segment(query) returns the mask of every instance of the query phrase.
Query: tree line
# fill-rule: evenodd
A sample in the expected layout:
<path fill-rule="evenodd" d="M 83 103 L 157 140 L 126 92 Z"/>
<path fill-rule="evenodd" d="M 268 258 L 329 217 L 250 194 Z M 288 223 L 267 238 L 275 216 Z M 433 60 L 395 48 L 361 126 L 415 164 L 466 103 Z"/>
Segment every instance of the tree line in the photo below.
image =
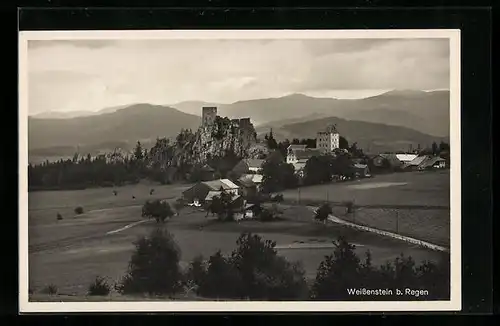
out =
<path fill-rule="evenodd" d="M 208 257 L 198 256 L 193 259 L 187 268 L 180 268 L 181 250 L 169 232 L 163 228 L 157 228 L 148 236 L 138 239 L 135 243 L 135 250 L 131 257 L 126 274 L 114 285 L 114 289 L 121 294 L 134 295 L 171 296 L 180 293 L 191 293 L 200 297 L 216 299 L 283 300 L 361 301 L 394 300 L 448 300 L 450 295 L 450 261 L 448 255 L 443 255 L 438 262 L 424 261 L 419 265 L 409 256 L 401 255 L 378 266 L 373 264 L 371 253 L 367 250 L 363 256 L 359 256 L 355 246 L 342 237 L 334 241 L 332 251 L 318 266 L 315 278 L 310 282 L 306 279 L 304 266 L 299 262 L 292 262 L 279 255 L 274 241 L 262 239 L 258 234 L 242 233 L 236 242 L 236 247 L 229 253 L 223 253 L 219 250 Z M 111 286 L 98 277 L 94 283 L 89 286 L 89 294 L 105 295 L 112 291 Z"/>

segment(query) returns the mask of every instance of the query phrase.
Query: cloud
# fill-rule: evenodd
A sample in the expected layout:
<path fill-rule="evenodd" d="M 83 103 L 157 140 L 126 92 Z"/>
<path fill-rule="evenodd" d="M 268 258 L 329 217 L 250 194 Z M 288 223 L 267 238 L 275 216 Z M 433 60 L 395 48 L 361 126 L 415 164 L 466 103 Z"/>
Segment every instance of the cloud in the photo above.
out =
<path fill-rule="evenodd" d="M 30 41 L 28 56 L 29 72 L 29 110 L 31 114 L 51 110 L 97 110 L 110 106 L 141 102 L 164 104 L 196 99 L 214 102 L 231 102 L 256 98 L 272 97 L 297 92 L 322 92 L 391 89 L 395 88 L 428 89 L 449 87 L 449 49 L 447 40 L 420 39 L 350 40 L 183 40 L 71 41 Z"/>

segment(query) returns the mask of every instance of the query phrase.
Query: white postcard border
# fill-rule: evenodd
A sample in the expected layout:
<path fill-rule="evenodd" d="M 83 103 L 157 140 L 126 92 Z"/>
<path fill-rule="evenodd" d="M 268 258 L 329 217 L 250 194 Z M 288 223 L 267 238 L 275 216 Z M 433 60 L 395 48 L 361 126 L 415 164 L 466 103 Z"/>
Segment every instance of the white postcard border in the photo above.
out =
<path fill-rule="evenodd" d="M 256 311 L 279 312 L 317 312 L 420 311 L 457 311 L 461 310 L 461 189 L 460 91 L 460 30 L 442 29 L 423 29 L 419 30 L 201 30 L 140 30 L 118 31 L 19 31 L 19 191 L 19 309 L 20 313 L 41 312 L 186 312 L 192 311 L 209 312 L 247 312 Z M 374 302 L 370 301 L 356 302 L 323 301 L 261 302 L 221 301 L 185 302 L 177 301 L 155 302 L 28 302 L 28 187 L 26 167 L 28 163 L 27 122 L 28 118 L 28 79 L 27 70 L 28 40 L 137 40 L 188 39 L 193 40 L 214 39 L 351 39 L 365 39 L 388 38 L 448 38 L 450 42 L 450 152 L 451 161 L 450 174 L 451 221 L 450 225 L 451 295 L 450 301 L 394 302 Z"/>

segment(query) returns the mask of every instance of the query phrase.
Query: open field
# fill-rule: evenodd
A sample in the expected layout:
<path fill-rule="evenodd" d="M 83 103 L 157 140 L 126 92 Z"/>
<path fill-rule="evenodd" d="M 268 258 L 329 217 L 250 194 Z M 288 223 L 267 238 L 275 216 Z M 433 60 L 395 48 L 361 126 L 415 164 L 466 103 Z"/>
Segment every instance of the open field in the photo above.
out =
<path fill-rule="evenodd" d="M 450 198 L 449 171 L 424 172 L 399 173 L 384 175 L 380 175 L 373 178 L 350 182 L 329 184 L 300 188 L 300 201 L 299 200 L 299 189 L 283 191 L 285 202 L 295 204 L 306 204 L 318 206 L 328 199 L 333 205 L 333 215 L 347 221 L 416 238 L 449 248 L 450 242 Z M 346 208 L 340 203 L 352 200 L 357 208 L 354 213 L 346 214 Z"/>
<path fill-rule="evenodd" d="M 133 243 L 138 237 L 148 234 L 156 225 L 153 220 L 141 222 L 141 204 L 148 198 L 176 198 L 186 186 L 156 186 L 154 196 L 149 195 L 150 186 L 140 185 L 135 187 L 119 188 L 118 196 L 114 196 L 111 189 L 95 189 L 76 191 L 30 192 L 29 252 L 29 284 L 35 295 L 48 284 L 55 284 L 62 295 L 85 295 L 88 286 L 96 276 L 107 277 L 111 283 L 118 281 L 126 272 L 129 259 L 134 248 Z M 217 250 L 228 254 L 235 248 L 237 239 L 241 232 L 251 232 L 261 234 L 263 238 L 276 241 L 279 253 L 289 259 L 302 261 L 308 278 L 314 278 L 319 263 L 334 250 L 327 245 L 342 235 L 357 246 L 357 251 L 361 256 L 369 249 L 373 256 L 373 264 L 379 265 L 403 252 L 414 257 L 417 262 L 427 259 L 436 260 L 440 254 L 393 240 L 331 224 L 325 225 L 313 222 L 312 211 L 305 207 L 292 207 L 284 205 L 284 220 L 272 222 L 246 221 L 238 223 L 218 223 L 203 212 L 187 208 L 178 216 L 174 217 L 166 226 L 174 236 L 182 253 L 182 266 L 186 266 L 194 257 L 200 254 L 207 258 Z M 85 214 L 75 215 L 73 209 L 78 205 L 84 206 Z M 55 214 L 58 210 L 65 217 L 57 222 Z M 293 248 L 296 243 L 306 248 Z M 308 244 L 323 248 L 307 248 Z"/>
<path fill-rule="evenodd" d="M 441 171 L 430 171 L 397 173 L 382 175 L 377 175 L 373 178 L 304 187 L 297 189 L 292 189 L 282 192 L 286 201 L 303 203 L 329 201 L 333 202 L 354 201 L 355 205 L 366 206 L 381 206 L 386 205 L 393 206 L 404 206 L 431 207 L 436 206 L 442 208 L 450 208 L 450 173 L 448 169 Z"/>

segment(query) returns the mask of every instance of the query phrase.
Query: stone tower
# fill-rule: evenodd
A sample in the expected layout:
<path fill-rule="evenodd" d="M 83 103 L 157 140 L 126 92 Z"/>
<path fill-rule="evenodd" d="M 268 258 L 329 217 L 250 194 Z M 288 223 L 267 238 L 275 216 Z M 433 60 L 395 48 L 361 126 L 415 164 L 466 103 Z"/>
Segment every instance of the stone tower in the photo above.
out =
<path fill-rule="evenodd" d="M 202 126 L 208 126 L 213 124 L 217 115 L 217 107 L 203 107 L 202 110 Z"/>

